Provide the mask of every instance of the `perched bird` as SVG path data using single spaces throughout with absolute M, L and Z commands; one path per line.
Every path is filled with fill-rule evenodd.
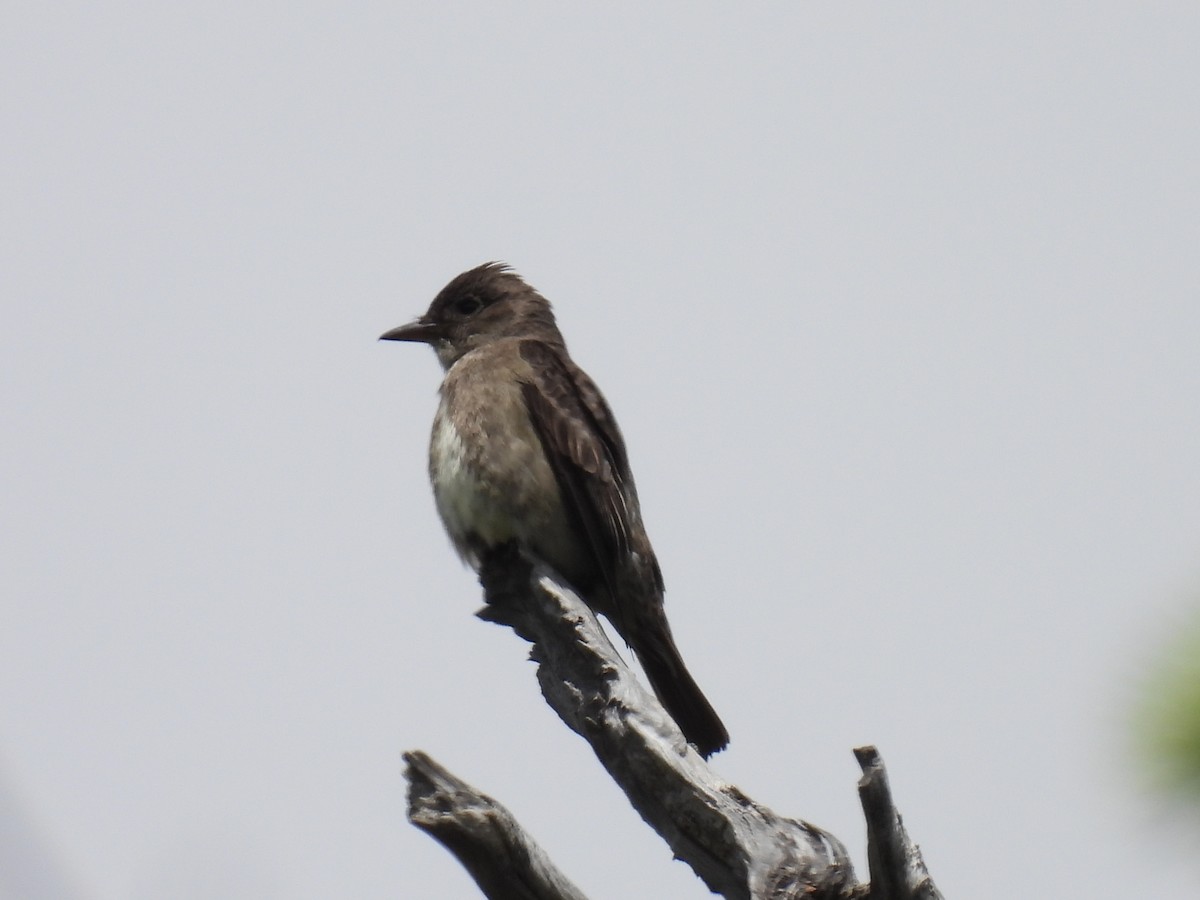
M 431 437 L 429 470 L 439 516 L 460 556 L 478 571 L 486 551 L 513 542 L 525 553 L 546 562 L 566 578 L 592 608 L 607 617 L 640 660 L 657 696 L 690 742 L 706 757 L 729 743 L 726 728 L 688 672 L 673 639 L 664 611 L 662 574 L 643 525 L 637 495 L 622 436 L 613 415 L 596 384 L 571 360 L 548 301 L 504 264 L 487 263 L 457 276 L 438 294 L 423 317 L 382 334 L 381 339 L 430 343 L 445 371 Z

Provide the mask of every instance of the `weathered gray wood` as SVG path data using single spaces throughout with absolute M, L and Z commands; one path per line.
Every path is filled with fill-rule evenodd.
M 449 849 L 469 872 L 485 895 L 493 900 L 586 900 L 585 896 L 554 866 L 541 848 L 530 838 L 505 807 L 454 776 L 424 753 L 416 751 L 405 754 L 410 821 L 427 832 Z
M 714 892 L 729 898 L 804 898 L 849 896 L 856 883 L 848 853 L 837 838 L 806 822 L 780 816 L 720 778 L 685 740 L 676 725 L 615 650 L 589 608 L 549 570 L 510 556 L 489 561 L 482 577 L 489 605 L 480 616 L 509 626 L 534 645 L 530 656 L 539 663 L 537 676 L 544 696 L 566 725 L 588 740 L 600 761 L 643 818 Z
M 886 771 L 877 749 L 866 745 L 853 751 L 864 773 L 859 782 L 859 793 L 867 823 L 868 839 L 868 856 L 871 879 L 870 900 L 942 900 L 942 896 L 929 875 L 919 849 L 910 839 L 893 802 Z
M 855 750 L 864 774 L 858 785 L 868 828 L 870 884 L 857 883 L 846 849 L 836 837 L 808 823 L 776 814 L 719 777 L 685 740 L 676 725 L 615 650 L 589 608 L 548 568 L 530 563 L 514 553 L 500 553 L 485 561 L 481 578 L 488 604 L 479 617 L 508 626 L 529 642 L 543 695 L 565 724 L 588 741 L 600 761 L 643 818 L 716 894 L 741 900 L 942 900 L 893 804 L 882 760 L 873 746 Z M 458 857 L 489 897 L 522 900 L 575 900 L 583 896 L 558 872 L 503 807 L 456 779 L 422 753 L 409 753 L 410 820 L 431 833 Z

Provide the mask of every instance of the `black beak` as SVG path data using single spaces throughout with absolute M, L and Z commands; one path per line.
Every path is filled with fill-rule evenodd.
M 391 329 L 380 336 L 379 340 L 403 341 L 431 343 L 442 338 L 442 331 L 438 325 L 423 318 L 419 318 L 413 322 Z

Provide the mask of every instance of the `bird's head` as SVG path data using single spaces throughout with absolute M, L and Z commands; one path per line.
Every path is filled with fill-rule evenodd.
M 449 369 L 458 359 L 478 347 L 497 340 L 515 337 L 536 337 L 542 340 L 562 342 L 549 302 L 506 265 L 498 262 L 489 262 L 458 275 L 441 290 L 425 313 L 413 322 L 385 332 L 379 339 L 428 343 L 434 348 L 444 368 Z

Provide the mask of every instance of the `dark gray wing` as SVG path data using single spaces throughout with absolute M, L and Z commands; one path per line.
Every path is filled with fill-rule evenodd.
M 530 380 L 521 385 L 526 405 L 559 485 L 590 548 L 600 576 L 607 584 L 615 601 L 619 596 L 614 580 L 616 569 L 630 558 L 631 549 L 650 556 L 658 589 L 662 590 L 661 575 L 642 530 L 636 494 L 622 438 L 616 420 L 595 383 L 559 349 L 539 341 L 526 340 L 520 343 L 520 354 L 531 368 Z

